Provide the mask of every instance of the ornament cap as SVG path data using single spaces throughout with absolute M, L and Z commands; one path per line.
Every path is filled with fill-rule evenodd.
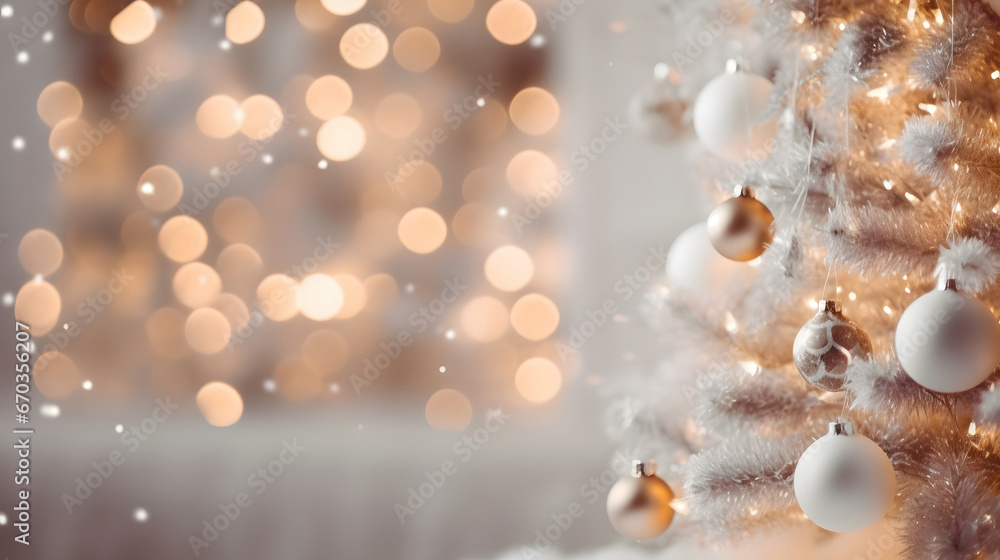
M 734 187 L 733 194 L 734 197 L 741 197 L 756 198 L 756 193 L 754 188 L 746 185 L 739 184 Z
M 852 422 L 846 421 L 841 422 L 840 421 L 829 423 L 829 430 L 828 435 L 841 436 L 852 436 L 855 432 L 854 427 Z
M 827 312 L 839 314 L 842 313 L 842 303 L 838 300 L 820 300 L 817 307 L 818 312 Z
M 956 278 L 944 278 L 942 282 L 940 283 L 939 288 L 942 291 L 962 291 Z
M 632 476 L 636 478 L 647 476 L 652 476 L 656 474 L 656 461 L 650 461 L 646 462 L 639 460 L 632 460 Z

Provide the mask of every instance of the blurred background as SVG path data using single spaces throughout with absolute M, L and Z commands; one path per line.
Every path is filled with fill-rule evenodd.
M 688 133 L 662 143 L 656 123 L 685 118 L 649 101 L 670 78 L 663 67 L 677 39 L 662 36 L 670 9 L 656 1 L 386 0 L 206 1 L 0 0 L 0 26 L 11 45 L 0 61 L 3 198 L 0 208 L 0 285 L 6 317 L 3 334 L 14 347 L 14 317 L 32 326 L 31 547 L 16 545 L 13 476 L 0 482 L 0 551 L 12 558 L 484 558 L 585 551 L 619 543 L 603 512 L 606 489 L 625 470 L 606 437 L 602 385 L 646 347 L 633 313 L 657 287 L 663 264 L 655 259 L 682 230 L 705 215 L 691 163 L 699 150 Z M 584 512 L 565 527 L 547 531 L 575 504 Z M 622 287 L 644 266 L 652 276 L 626 292 Z M 14 471 L 15 455 L 5 443 L 3 467 Z M 4 381 L 0 391 L 12 403 L 15 383 Z M 13 372 L 14 351 L 2 356 Z

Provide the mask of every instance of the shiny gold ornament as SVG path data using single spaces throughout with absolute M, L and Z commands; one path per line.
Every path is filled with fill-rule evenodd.
M 842 314 L 840 301 L 826 300 L 819 302 L 817 314 L 801 328 L 795 339 L 793 346 L 793 356 L 795 364 L 803 378 L 812 385 L 825 391 L 836 392 L 845 390 L 846 370 L 852 360 L 868 356 L 872 351 L 872 345 L 869 337 L 862 327 Z
M 634 461 L 632 475 L 619 480 L 612 486 L 607 499 L 607 511 L 610 522 L 617 532 L 628 539 L 645 540 L 657 537 L 668 528 L 675 512 L 670 506 L 675 494 L 662 479 L 655 475 L 655 464 L 645 464 L 639 461 Z
M 710 214 L 707 222 L 709 237 L 714 248 L 724 257 L 737 261 L 749 261 L 761 255 L 773 238 L 772 226 L 773 216 L 767 207 L 755 198 L 750 187 L 738 186 L 733 197 L 719 204 Z

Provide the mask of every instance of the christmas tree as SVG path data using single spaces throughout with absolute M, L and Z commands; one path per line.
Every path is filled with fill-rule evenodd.
M 975 0 L 769 0 L 749 5 L 698 1 L 665 2 L 674 45 L 635 114 L 673 132 L 689 123 L 706 149 L 699 167 L 715 205 L 707 219 L 681 234 L 671 248 L 664 285 L 650 297 L 649 319 L 657 334 L 658 365 L 625 376 L 612 395 L 610 430 L 628 456 L 656 463 L 677 497 L 673 502 L 625 476 L 631 495 L 609 497 L 609 517 L 622 534 L 640 539 L 665 530 L 662 542 L 733 542 L 780 527 L 815 527 L 815 540 L 885 524 L 907 559 L 1000 558 L 1000 390 L 996 390 L 1000 334 L 994 309 L 1000 306 L 1000 150 L 997 116 L 1000 99 L 1000 2 Z M 865 557 L 864 548 L 837 557 Z M 712 62 L 731 58 L 726 68 Z

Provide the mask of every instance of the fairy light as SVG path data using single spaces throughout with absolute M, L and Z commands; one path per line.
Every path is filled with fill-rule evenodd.
M 970 436 L 975 436 L 977 431 L 977 426 L 975 422 L 971 422 L 969 426 L 968 432 Z
M 1000 70 L 996 70 L 992 72 L 991 77 L 991 78 L 995 80 L 999 78 L 1000 78 Z
M 761 371 L 761 367 L 758 363 L 751 361 L 740 361 L 736 363 L 743 371 L 752 377 L 759 373 Z
M 853 291 L 848 294 L 848 296 L 849 300 L 854 301 L 857 299 L 857 294 Z
M 22 151 L 24 148 L 26 143 L 23 137 L 17 136 L 12 139 L 12 148 L 16 151 Z
M 806 19 L 806 15 L 804 12 L 797 10 L 791 12 L 791 17 L 793 21 L 800 25 L 804 23 Z
M 846 24 L 842 22 L 838 26 L 841 31 L 847 30 L 846 29 Z
M 30 61 L 30 57 L 27 51 L 21 51 L 17 53 L 16 58 L 17 62 L 21 64 L 26 64 Z
M 738 324 L 736 320 L 732 314 L 727 310 L 725 317 L 725 330 L 731 334 L 734 333 L 738 330 Z
M 907 200 L 912 203 L 916 203 L 919 199 L 915 196 L 909 192 L 905 192 L 904 195 Z
M 886 190 L 892 190 L 894 186 L 894 182 L 890 180 L 883 180 L 883 185 Z
M 12 17 L 13 13 L 13 7 L 8 4 L 4 4 L 0 9 L 0 17 L 7 18 Z
M 887 305 L 886 304 L 883 308 L 883 310 L 886 314 L 891 316 L 892 314 L 892 309 Z
M 935 114 L 938 108 L 937 105 L 933 104 L 923 103 L 919 103 L 917 107 L 931 115 Z
M 114 431 L 119 434 L 123 433 L 124 429 L 123 425 L 119 423 L 115 425 Z
M 143 508 L 137 508 L 133 514 L 134 519 L 138 522 L 143 523 L 149 519 L 149 515 L 147 511 Z
M 929 29 L 930 27 L 930 22 L 926 21 L 923 22 L 923 26 L 925 29 Z
M 868 97 L 877 98 L 884 100 L 888 98 L 889 91 L 887 87 L 883 86 L 883 87 L 876 88 L 871 90 L 866 94 Z
M 944 23 L 944 18 L 942 12 L 939 8 L 936 8 L 932 10 L 935 18 L 935 22 L 940 25 Z M 929 25 L 925 25 L 925 27 L 929 27 Z
M 88 391 L 92 390 L 93 386 L 93 385 L 92 381 L 88 380 L 86 380 L 82 382 L 82 387 L 83 389 Z
M 813 310 L 817 310 L 818 308 L 818 304 L 817 300 L 813 299 L 810 299 L 808 303 L 809 308 Z

